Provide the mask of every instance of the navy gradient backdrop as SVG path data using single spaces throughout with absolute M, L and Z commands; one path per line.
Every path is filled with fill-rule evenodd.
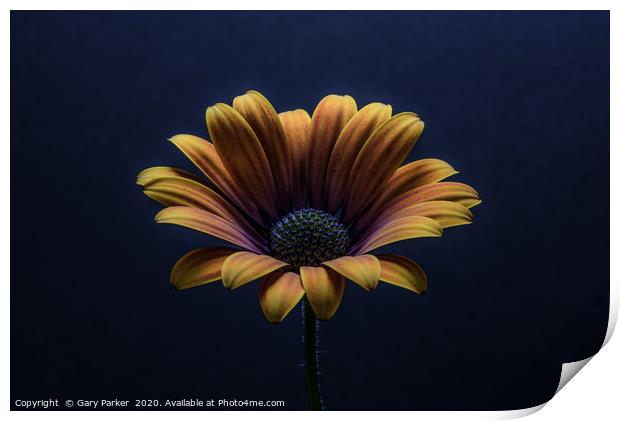
M 416 111 L 426 121 L 426 130 L 409 158 L 438 157 L 462 171 L 455 179 L 477 187 L 483 199 L 472 225 L 448 230 L 443 238 L 410 241 L 385 248 L 414 257 L 426 270 L 431 286 L 424 297 L 384 284 L 371 294 L 348 284 L 340 311 L 321 328 L 322 388 L 328 409 L 515 409 L 539 404 L 553 396 L 562 362 L 585 358 L 599 349 L 605 334 L 608 312 L 609 248 L 609 14 L 605 12 L 500 12 L 176 13 L 115 13 L 11 12 L 11 399 L 285 399 L 287 409 L 305 409 L 300 314 L 297 308 L 280 326 L 268 325 L 258 306 L 256 283 L 230 293 L 218 283 L 181 293 L 168 286 L 168 273 L 177 258 L 189 250 L 216 242 L 181 227 L 155 225 L 152 218 L 160 207 L 143 195 L 134 180 L 140 169 L 156 165 L 192 166 L 165 138 L 183 132 L 207 136 L 203 112 L 210 103 L 227 101 L 249 89 L 260 89 L 280 111 L 300 107 L 310 110 L 328 93 L 349 93 L 361 104 L 376 101 L 391 103 L 395 111 Z

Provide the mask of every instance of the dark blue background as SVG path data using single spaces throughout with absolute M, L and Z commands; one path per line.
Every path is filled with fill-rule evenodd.
M 248 89 L 260 89 L 280 111 L 300 107 L 310 110 L 328 93 L 351 93 L 360 105 L 374 101 L 390 102 L 396 111 L 418 111 L 427 127 L 411 158 L 435 157 L 447 160 L 462 173 L 454 179 L 477 187 L 483 199 L 472 225 L 448 230 L 443 238 L 411 241 L 386 248 L 415 257 L 429 275 L 429 292 L 422 297 L 385 284 L 368 294 L 350 283 L 337 316 L 321 326 L 322 388 L 328 409 L 513 409 L 539 404 L 552 396 L 559 378 L 560 363 L 590 357 L 602 344 L 608 316 L 609 242 L 609 16 L 608 12 L 510 12 L 174 13 L 112 13 L 12 12 L 11 27 L 11 399 L 171 399 L 176 398 L 283 399 L 287 409 L 305 409 L 299 309 L 278 326 L 268 325 L 257 304 L 257 282 L 231 293 L 218 283 L 181 293 L 169 288 L 168 274 L 177 257 L 212 240 L 180 227 L 155 225 L 152 218 L 160 207 L 142 194 L 134 179 L 139 170 L 154 165 L 192 166 L 165 138 L 183 132 L 206 136 L 204 109 L 216 101 L 228 102 Z

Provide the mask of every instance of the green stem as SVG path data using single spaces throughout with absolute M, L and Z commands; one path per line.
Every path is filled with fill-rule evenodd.
M 321 410 L 321 400 L 318 379 L 318 366 L 317 337 L 318 327 L 315 315 L 307 299 L 308 298 L 304 298 L 303 308 L 304 330 L 304 360 L 306 388 L 307 391 L 309 410 Z

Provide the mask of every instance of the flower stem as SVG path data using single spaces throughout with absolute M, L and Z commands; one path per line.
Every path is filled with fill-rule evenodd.
M 304 296 L 303 309 L 304 333 L 304 360 L 306 388 L 307 391 L 309 410 L 322 410 L 319 386 L 318 373 L 317 333 L 319 328 L 317 322 L 316 317 L 307 299 Z

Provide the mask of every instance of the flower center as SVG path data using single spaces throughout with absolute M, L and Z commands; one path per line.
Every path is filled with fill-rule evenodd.
M 343 256 L 348 249 L 350 240 L 346 228 L 339 222 L 338 218 L 323 211 L 312 209 L 302 209 L 289 213 L 273 225 L 270 234 L 270 246 L 274 257 L 290 264 L 297 270 L 302 266 L 317 266 L 322 262 Z

